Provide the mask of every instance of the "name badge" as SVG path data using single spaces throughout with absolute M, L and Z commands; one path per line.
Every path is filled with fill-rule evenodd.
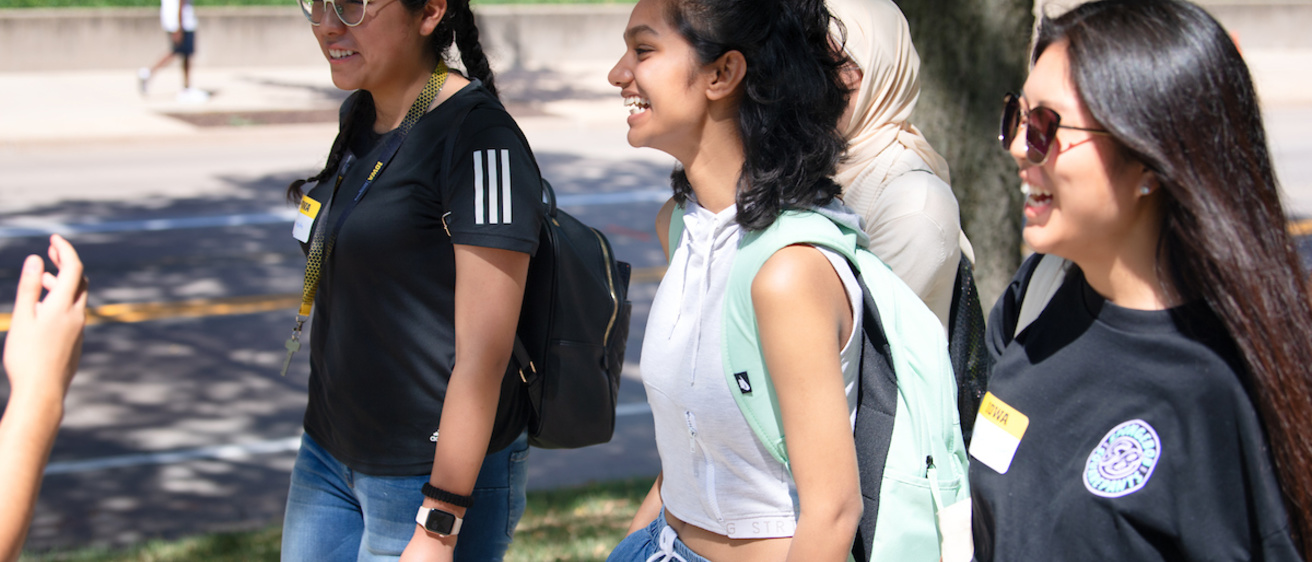
M 1001 474 L 1005 474 L 1008 470 L 1018 447 L 1029 423 L 1028 417 L 999 399 L 990 392 L 984 396 L 976 419 L 969 451 L 971 456 L 990 468 Z
M 295 239 L 303 243 L 308 242 L 311 234 L 314 221 L 321 207 L 321 203 L 311 198 L 307 195 L 302 198 L 292 230 L 292 234 Z

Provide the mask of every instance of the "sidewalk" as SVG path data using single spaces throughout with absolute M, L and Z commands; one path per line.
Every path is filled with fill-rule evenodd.
M 333 85 L 327 63 L 313 66 L 240 68 L 193 68 L 192 85 L 211 94 L 207 101 L 192 104 L 177 99 L 182 77 L 175 64 L 152 77 L 146 95 L 140 94 L 136 72 L 120 70 L 0 73 L 0 148 L 16 148 L 30 143 L 111 142 L 139 139 L 183 138 L 198 135 L 215 126 L 302 123 L 335 124 L 337 109 L 347 94 Z M 508 71 L 497 74 L 504 102 L 515 112 L 526 115 L 550 115 L 588 123 L 600 120 L 621 124 L 623 113 L 617 92 L 606 83 L 606 69 L 594 64 L 549 71 Z
M 35 142 L 103 141 L 108 142 L 142 138 L 183 137 L 197 134 L 201 128 L 168 115 L 172 113 L 201 113 L 286 110 L 291 111 L 335 109 L 344 95 L 333 87 L 326 68 L 193 69 L 193 85 L 211 93 L 210 101 L 198 104 L 186 104 L 176 100 L 176 94 L 181 88 L 181 74 L 175 67 L 161 71 L 151 81 L 148 93 L 141 96 L 135 72 L 100 71 L 0 74 L 0 118 L 0 146 L 11 146 Z
M 0 150 L 20 150 L 25 146 L 198 138 L 203 135 L 293 132 L 309 123 L 315 135 L 330 136 L 339 104 L 346 94 L 333 86 L 327 64 L 289 67 L 227 68 L 194 68 L 193 86 L 211 93 L 207 102 L 188 104 L 175 99 L 182 82 L 176 66 L 162 71 L 151 81 L 147 95 L 140 95 L 135 71 L 114 70 L 31 73 L 0 73 Z M 1265 110 L 1272 152 L 1292 216 L 1312 216 L 1312 97 L 1312 50 L 1251 50 L 1245 50 Z M 599 128 L 623 127 L 623 110 L 615 90 L 605 82 L 609 65 L 589 64 L 545 70 L 511 70 L 497 73 L 503 99 L 532 138 L 536 129 L 545 137 L 559 137 L 564 130 L 584 135 Z
M 136 73 L 115 70 L 52 72 L 0 73 L 0 147 L 36 142 L 109 141 L 139 138 L 184 137 L 197 134 L 204 128 L 171 115 L 230 116 L 232 124 L 251 124 L 237 112 L 287 112 L 286 120 L 332 121 L 331 111 L 336 109 L 346 94 L 332 85 L 327 64 L 310 66 L 243 68 L 194 68 L 193 85 L 212 94 L 207 102 L 188 104 L 174 98 L 182 83 L 176 65 L 159 72 L 151 81 L 146 96 L 139 94 Z M 607 69 L 594 65 L 571 69 L 531 72 L 503 72 L 498 74 L 508 104 L 529 104 L 534 112 L 585 120 L 598 119 L 599 101 L 614 109 L 614 93 L 604 80 Z M 1270 108 L 1312 105 L 1312 51 L 1285 51 L 1271 50 L 1246 53 L 1262 100 Z

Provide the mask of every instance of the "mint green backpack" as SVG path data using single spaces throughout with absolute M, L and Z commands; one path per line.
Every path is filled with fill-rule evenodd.
M 789 464 L 778 405 L 758 339 L 750 288 L 758 269 L 779 249 L 796 243 L 825 247 L 843 255 L 856 271 L 864 289 L 864 326 L 855 437 L 865 511 L 853 547 L 854 559 L 907 562 L 969 559 L 970 534 L 967 456 L 957 411 L 957 388 L 942 324 L 911 289 L 863 245 L 864 234 L 813 211 L 786 211 L 766 230 L 744 234 L 730 276 L 724 302 L 723 365 L 730 390 L 753 432 L 779 462 Z M 674 210 L 669 237 L 672 253 L 683 231 L 683 212 Z M 737 377 L 745 377 L 751 384 L 740 385 Z M 953 513 L 939 523 L 942 513 Z

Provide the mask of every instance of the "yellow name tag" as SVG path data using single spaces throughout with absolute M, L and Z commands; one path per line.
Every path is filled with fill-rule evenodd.
M 308 242 L 312 229 L 314 221 L 322 204 L 307 195 L 302 198 L 294 224 L 292 233 L 294 238 L 301 242 Z
M 308 196 L 303 196 L 299 209 L 300 213 L 305 215 L 312 219 L 316 217 L 321 206 L 320 202 L 313 199 Z
M 991 393 L 986 393 L 981 403 L 974 427 L 970 449 L 970 455 L 995 471 L 1004 474 L 1008 471 L 1017 449 L 1029 425 L 1028 417 L 1013 407 L 1004 402 Z

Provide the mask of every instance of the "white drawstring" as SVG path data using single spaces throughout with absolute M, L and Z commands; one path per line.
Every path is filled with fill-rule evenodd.
M 677 534 L 671 527 L 665 525 L 662 529 L 659 539 L 659 546 L 660 550 L 648 558 L 645 562 L 668 562 L 672 560 L 679 562 L 686 562 L 688 561 L 674 550 Z

